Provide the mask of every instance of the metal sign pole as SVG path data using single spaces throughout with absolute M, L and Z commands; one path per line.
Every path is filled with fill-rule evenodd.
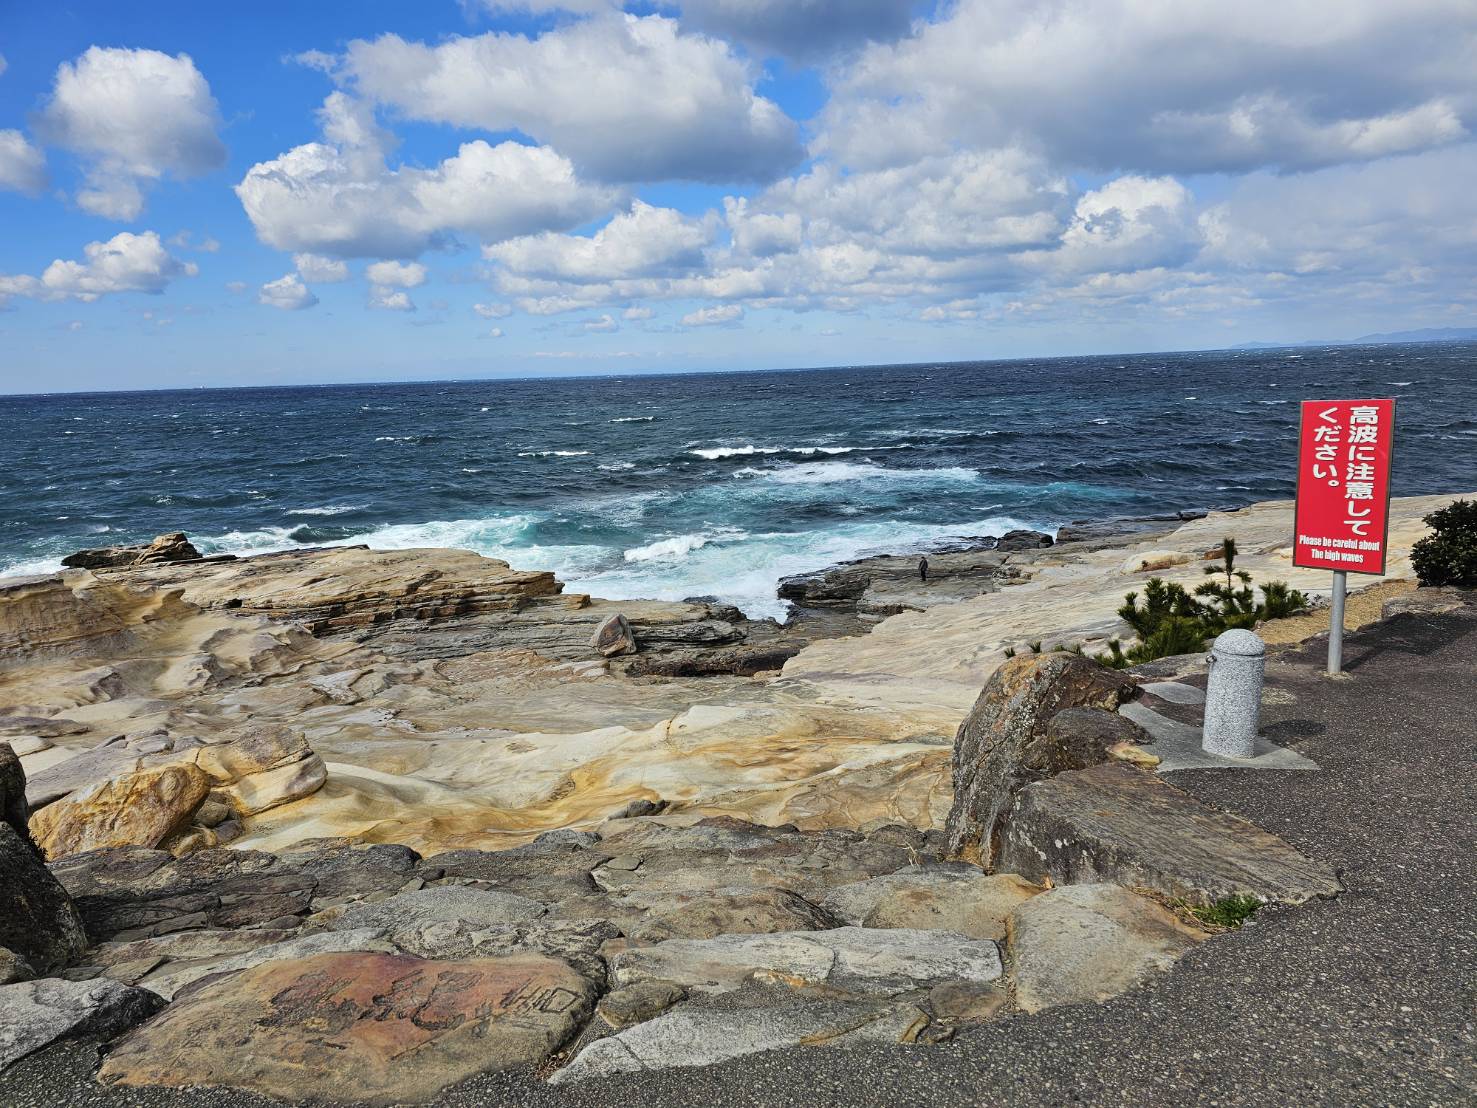
M 1332 676 L 1341 674 L 1342 668 L 1342 654 L 1347 574 L 1343 571 L 1335 571 L 1333 575 L 1333 588 L 1331 600 L 1331 620 L 1328 650 L 1327 673 Z

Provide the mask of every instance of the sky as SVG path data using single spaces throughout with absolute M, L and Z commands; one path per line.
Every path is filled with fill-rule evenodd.
M 0 2 L 0 393 L 878 364 L 1219 346 L 1477 323 L 1477 4 L 1464 0 L 890 0 L 437 0 L 232 6 L 155 0 L 149 4 Z

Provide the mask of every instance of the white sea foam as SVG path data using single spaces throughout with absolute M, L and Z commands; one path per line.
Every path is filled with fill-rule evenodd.
M 658 417 L 652 416 L 634 416 L 632 417 L 624 417 L 612 418 L 607 422 L 614 423 L 649 422 L 653 421 Z
M 284 514 L 296 516 L 334 516 L 364 510 L 369 506 L 362 505 L 344 505 L 313 507 L 289 510 Z
M 647 545 L 625 550 L 622 559 L 627 562 L 641 562 L 661 559 L 670 560 L 681 558 L 707 545 L 709 538 L 703 535 L 691 534 L 676 536 L 655 541 Z
M 627 462 L 617 462 L 597 466 L 598 470 L 615 472 L 632 470 L 635 469 L 635 463 Z
M 545 451 L 533 451 L 519 452 L 518 457 L 571 457 L 586 456 L 590 454 L 590 451 L 543 450 Z
M 825 455 L 834 456 L 860 452 L 888 451 L 910 449 L 911 443 L 888 445 L 825 446 L 819 445 L 758 447 L 750 445 L 735 447 L 722 447 L 691 449 L 687 453 L 709 460 L 717 460 L 725 458 L 764 455 L 794 454 L 802 456 Z
M 980 475 L 977 470 L 965 467 L 948 467 L 909 469 L 894 469 L 867 463 L 829 461 L 805 463 L 764 470 L 749 467 L 736 471 L 734 477 L 758 477 L 779 485 L 822 485 L 854 481 L 903 484 L 925 484 L 978 481 Z

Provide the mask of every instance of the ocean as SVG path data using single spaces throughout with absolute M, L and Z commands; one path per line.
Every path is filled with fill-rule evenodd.
M 872 553 L 916 550 L 1022 527 L 1051 530 L 1069 521 L 1235 506 L 1293 495 L 1298 401 L 1307 397 L 1398 397 L 1394 490 L 1400 495 L 1477 488 L 1477 343 L 1451 343 L 1134 355 L 740 373 L 0 397 L 0 575 L 50 571 L 74 548 L 147 540 L 160 532 L 184 530 L 203 552 L 242 554 L 308 545 L 364 543 L 374 547 L 463 546 L 523 568 L 553 570 L 574 589 L 612 598 L 718 596 L 756 615 L 784 615 L 774 589 L 780 577 Z

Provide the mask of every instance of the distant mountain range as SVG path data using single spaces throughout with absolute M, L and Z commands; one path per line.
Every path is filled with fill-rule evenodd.
M 1429 328 L 1404 331 L 1369 334 L 1350 339 L 1316 340 L 1307 340 L 1296 342 L 1265 342 L 1257 341 L 1238 344 L 1229 349 L 1271 349 L 1293 347 L 1332 346 L 1469 341 L 1477 341 L 1477 327 Z

